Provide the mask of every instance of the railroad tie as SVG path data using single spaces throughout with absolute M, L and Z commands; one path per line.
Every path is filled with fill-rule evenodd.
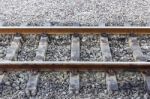
M 108 71 L 106 74 L 106 80 L 107 88 L 108 92 L 118 91 L 118 86 L 116 76 L 114 71 L 110 71 L 112 72 Z
M 132 50 L 133 53 L 133 57 L 135 61 L 143 62 L 142 61 L 144 62 L 147 61 L 146 57 L 144 56 L 141 49 L 136 36 L 134 35 L 136 34 L 132 34 L 129 38 L 129 45 Z M 150 75 L 147 73 L 143 73 L 144 82 L 144 86 L 148 93 L 150 92 Z M 130 24 L 126 24 L 126 26 L 132 26 Z
M 144 80 L 144 86 L 147 92 L 150 93 L 150 73 L 147 71 L 143 72 L 142 73 Z M 148 26 L 150 26 L 149 22 L 147 25 Z M 142 54 L 143 54 L 143 53 L 142 52 Z
M 145 73 L 141 73 L 143 74 L 144 82 L 144 86 L 147 92 L 150 93 L 150 73 L 148 72 L 143 72 Z
M 129 39 L 129 45 L 132 50 L 133 53 L 133 57 L 135 61 L 140 61 L 138 62 L 144 61 L 142 62 L 147 61 L 146 57 L 144 56 L 141 50 L 140 46 L 138 42 L 137 37 L 133 36 L 130 36 Z
M 0 75 L 0 93 L 1 95 L 3 88 L 3 84 L 2 86 L 3 79 L 5 75 L 5 73 L 1 72 Z
M 133 53 L 133 57 L 135 61 L 146 61 L 146 59 L 143 54 L 142 52 L 139 44 L 137 38 L 134 33 L 131 33 L 129 39 L 129 45 Z M 131 26 L 131 24 L 130 23 L 126 23 L 123 25 L 127 26 Z
M 103 33 L 100 38 L 100 43 L 102 54 L 103 61 L 107 62 L 111 62 L 112 60 L 112 58 L 110 48 L 108 39 L 107 34 Z M 106 74 L 106 78 L 107 90 L 110 92 L 119 90 L 118 89 L 118 85 L 115 73 L 112 71 L 110 72 L 109 70 Z
M 48 37 L 46 35 L 42 35 L 40 39 L 39 45 L 37 49 L 36 54 L 35 60 L 38 61 L 44 61 L 45 59 L 45 55 L 47 50 L 48 44 Z
M 148 61 L 147 60 L 147 59 L 143 54 L 137 39 L 137 37 L 133 36 L 132 35 L 129 39 L 129 44 L 133 52 L 133 56 L 135 61 L 144 62 Z M 147 71 L 146 73 L 143 73 L 144 83 L 145 88 L 149 94 L 150 92 L 150 75 Z
M 27 96 L 35 96 L 37 93 L 37 87 L 40 74 L 39 73 L 34 71 L 34 72 L 29 74 L 29 79 L 27 83 L 26 90 L 25 91 Z
M 100 38 L 100 43 L 102 54 L 103 61 L 107 62 L 108 61 L 112 61 L 112 58 L 110 49 L 108 39 L 107 34 L 102 34 Z
M 3 60 L 10 60 L 10 61 L 14 59 L 17 55 L 19 49 L 21 45 L 21 43 L 22 37 L 20 36 L 15 36 L 12 42 L 11 41 L 11 45 L 7 48 L 6 53 L 5 59 Z
M 75 33 L 72 37 L 71 50 L 71 60 L 74 61 L 79 61 L 80 59 L 80 39 L 78 35 L 76 34 Z
M 2 82 L 5 75 L 6 74 L 2 73 L 0 75 L 0 94 L 1 94 L 3 89 Z M 0 21 L 0 26 L 3 26 L 4 23 Z
M 26 94 L 29 96 L 35 96 L 37 92 L 37 86 L 39 78 L 39 73 L 35 73 L 37 71 L 32 72 L 34 73 L 31 72 L 30 72 L 29 76 L 30 74 L 29 79 L 27 83 L 26 92 Z M 39 45 L 37 49 L 35 59 L 33 60 L 38 61 L 44 61 L 45 59 L 45 55 L 47 50 L 48 42 L 48 37 L 47 36 L 43 34 L 40 39 Z
M 20 36 L 15 36 L 12 42 L 11 41 L 11 45 L 7 48 L 6 52 L 6 56 L 5 56 L 4 60 L 8 60 L 12 61 L 17 55 L 19 49 L 21 45 L 21 43 L 22 37 Z M 1 84 L 4 77 L 5 76 L 3 72 L 1 75 L 0 73 L 0 84 Z M 2 86 L 0 86 L 1 89 L 2 89 Z M 2 90 L 1 90 L 1 91 L 2 91 Z
M 80 39 L 78 34 L 75 34 L 73 35 L 72 36 L 71 51 L 71 60 L 74 61 L 79 61 L 80 59 Z M 73 94 L 78 94 L 79 92 L 79 75 L 77 71 L 73 71 L 71 72 L 70 73 L 69 89 L 69 93 L 71 94 L 75 93 Z
M 144 73 L 141 74 L 143 74 L 144 82 L 144 86 L 148 93 L 150 93 L 150 73 L 148 71 Z M 147 26 L 150 26 L 150 23 L 148 23 Z
M 0 83 L 1 85 L 4 75 L 4 73 L 1 73 L 0 76 Z
M 69 88 L 69 93 L 72 94 L 78 94 L 79 92 L 79 82 L 80 84 L 79 80 L 79 76 L 78 72 L 73 72 L 75 71 L 71 72 L 70 71 L 70 75 Z

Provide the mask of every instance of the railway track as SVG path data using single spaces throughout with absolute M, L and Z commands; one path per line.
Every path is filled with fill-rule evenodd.
M 105 69 L 111 68 L 109 69 L 116 68 L 128 68 L 132 69 L 137 68 L 144 69 L 149 68 L 149 58 L 148 53 L 149 45 L 147 41 L 142 45 L 142 39 L 146 36 L 149 36 L 150 31 L 149 27 L 93 27 L 89 28 L 85 27 L 69 27 L 71 28 L 66 27 L 62 28 L 63 27 L 54 27 L 50 28 L 46 27 L 12 27 L 1 27 L 0 32 L 3 38 L 7 33 L 6 41 L 1 41 L 1 46 L 9 45 L 5 47 L 8 48 L 3 51 L 4 55 L 2 56 L 0 64 L 0 68 L 5 69 L 15 68 L 36 69 L 43 69 L 41 68 L 51 69 L 55 67 L 55 68 L 60 69 L 70 69 L 74 68 L 79 69 L 94 69 L 101 68 Z M 32 53 L 34 54 L 32 59 L 21 60 L 20 57 L 23 57 L 21 50 L 32 45 L 24 45 L 27 43 L 33 43 L 34 45 Z M 127 55 L 130 59 L 120 60 L 122 59 L 115 60 L 116 55 L 118 50 L 120 46 L 114 50 L 114 43 L 117 47 L 117 43 L 121 43 L 121 47 L 126 46 L 126 49 L 121 50 L 126 51 Z M 49 55 L 61 54 L 68 53 L 67 56 L 64 56 L 63 59 L 48 58 Z M 57 53 L 53 53 L 54 50 L 53 47 L 55 44 L 58 49 Z M 67 48 L 67 52 L 59 52 L 61 48 Z M 94 56 L 90 57 L 90 54 L 99 54 Z M 86 49 L 93 50 L 87 52 Z M 22 39 L 28 39 L 29 35 L 29 41 Z M 33 34 L 30 38 L 29 34 Z M 86 55 L 90 59 L 86 59 Z M 145 36 L 140 36 L 144 34 L 144 32 Z M 91 59 L 93 61 L 88 61 Z
M 69 80 L 67 85 L 68 93 L 66 94 L 76 95 L 80 94 L 80 92 L 85 89 L 81 87 L 83 78 L 81 76 L 79 72 L 83 70 L 99 70 L 105 72 L 103 76 L 106 88 L 105 89 L 109 92 L 106 94 L 111 94 L 120 91 L 120 86 L 119 82 L 118 70 L 126 69 L 130 69 L 134 71 L 138 71 L 140 74 L 143 86 L 145 94 L 149 94 L 150 88 L 150 78 L 148 70 L 150 65 L 149 61 L 150 59 L 149 51 L 150 27 L 108 27 L 103 26 L 99 27 L 39 27 L 0 27 L 0 45 L 1 49 L 0 56 L 0 68 L 2 72 L 0 76 L 0 81 L 1 87 L 3 87 L 4 79 L 6 75 L 5 71 L 10 70 L 18 69 L 29 70 L 27 75 L 28 80 L 24 82 L 26 86 L 24 90 L 25 95 L 29 98 L 33 98 L 37 99 L 40 90 L 38 84 L 43 82 L 39 80 L 46 78 L 41 78 L 42 73 L 39 71 L 52 70 L 69 70 L 68 77 Z M 50 85 L 48 89 L 50 90 Z M 3 93 L 3 90 L 0 91 Z M 142 97 L 148 97 L 144 96 Z

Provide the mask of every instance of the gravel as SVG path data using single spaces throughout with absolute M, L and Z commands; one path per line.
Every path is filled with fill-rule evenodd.
M 76 98 L 79 99 L 100 99 L 98 98 L 105 99 L 149 99 L 150 97 L 148 93 L 146 93 L 146 91 L 144 87 L 144 80 L 142 75 L 141 72 L 136 71 L 132 70 L 118 70 L 120 71 L 116 71 L 116 75 L 118 83 L 119 89 L 119 91 L 108 92 L 107 89 L 105 72 L 103 71 L 85 71 L 79 72 L 80 78 L 80 87 L 79 94 L 74 95 L 70 94 L 69 93 L 69 72 L 65 71 L 41 71 L 37 89 L 37 95 L 33 97 L 28 97 L 25 93 L 25 88 L 27 83 L 29 72 L 27 71 L 12 71 L 6 72 L 6 74 L 3 80 L 3 82 L 1 86 L 2 90 L 1 88 L 0 98 L 5 99 L 61 99 L 72 99 Z
M 118 71 L 117 73 L 117 77 L 119 88 L 119 93 L 115 96 L 117 97 L 121 97 L 127 99 L 131 98 L 132 99 L 143 99 L 145 94 L 146 94 L 146 91 L 144 87 L 144 80 L 142 75 L 141 72 L 133 71 Z
M 95 99 L 93 98 L 95 97 L 101 97 L 104 95 L 102 94 L 107 94 L 106 84 L 105 77 L 105 72 L 96 72 L 92 71 L 94 72 L 80 72 L 80 78 L 81 76 L 80 81 L 80 92 L 78 97 L 83 98 Z
M 150 1 L 148 0 L 81 0 L 73 0 L 75 1 L 67 0 L 22 0 L 24 1 L 16 0 L 1 0 L 0 3 L 1 8 L 0 9 L 0 21 L 1 21 L 12 24 L 19 24 L 24 22 L 31 23 L 35 23 L 50 22 L 48 21 L 54 22 L 58 22 L 62 23 L 67 22 L 78 22 L 84 25 L 85 24 L 86 25 L 90 24 L 91 25 L 95 25 L 99 23 L 99 22 L 103 22 L 115 24 L 121 24 L 124 22 L 129 22 L 136 25 L 140 25 L 144 23 L 149 23 L 150 19 Z
M 4 59 L 5 55 L 6 55 L 6 51 L 8 47 L 9 46 L 11 41 L 12 41 L 13 35 L 6 35 L 0 34 L 0 60 Z
M 138 40 L 141 47 L 141 49 L 144 55 L 147 56 L 150 60 L 149 56 L 150 58 L 150 35 L 144 35 L 139 37 L 138 36 Z
M 68 94 L 69 82 L 69 73 L 65 72 L 57 72 L 59 71 L 54 72 L 50 71 L 52 72 L 42 72 L 40 78 L 40 80 L 38 84 L 38 92 L 36 96 L 37 97 L 41 99 L 43 98 L 44 99 L 64 99 L 68 98 Z
M 46 61 L 66 61 L 70 60 L 71 56 L 71 47 L 70 49 L 71 45 L 71 40 L 70 35 L 50 35 L 49 38 L 49 42 L 48 49 L 46 55 Z
M 2 85 L 2 90 L 0 94 L 0 97 L 3 97 L 3 99 L 8 99 L 8 97 L 15 97 L 25 89 L 28 77 L 27 72 L 23 71 L 9 71 L 9 73 L 8 71 L 4 77 Z
M 109 35 L 109 39 L 111 52 L 112 53 L 113 61 L 121 61 L 125 62 L 126 60 L 126 62 L 131 61 L 129 62 L 134 61 L 131 48 L 129 47 L 128 40 L 128 36 L 126 35 Z
M 82 35 L 81 38 L 81 44 L 80 49 L 81 53 L 80 51 L 80 57 L 81 59 L 79 60 L 84 61 L 102 61 L 102 58 L 100 46 L 100 36 L 99 35 L 95 35 L 89 34 L 91 35 Z
M 22 46 L 21 47 L 19 50 L 18 55 L 16 60 L 21 61 L 33 61 L 36 54 L 36 50 L 38 46 L 39 40 L 39 36 L 37 35 L 31 35 L 33 34 L 29 35 L 23 36 Z

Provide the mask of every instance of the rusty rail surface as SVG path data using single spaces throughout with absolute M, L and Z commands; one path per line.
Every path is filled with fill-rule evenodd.
M 52 34 L 56 33 L 57 34 L 66 34 L 70 33 L 68 34 L 75 33 L 98 33 L 98 34 L 106 32 L 110 34 L 113 33 L 118 34 L 122 34 L 133 33 L 133 32 L 138 34 L 145 33 L 150 34 L 150 27 L 133 27 L 135 26 L 129 27 L 113 27 L 115 26 L 111 27 L 112 26 L 104 27 L 80 27 L 76 26 L 72 27 L 64 27 L 66 26 L 62 27 L 17 27 L 13 26 L 15 27 L 0 27 L 0 33 L 14 34 L 17 33 L 25 34 L 34 33 L 39 34 L 43 33 Z

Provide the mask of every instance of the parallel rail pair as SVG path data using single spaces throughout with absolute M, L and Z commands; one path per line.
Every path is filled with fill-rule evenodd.
M 31 34 L 29 33 L 39 34 L 43 33 L 50 34 L 74 34 L 72 37 L 71 48 L 71 61 L 44 61 L 45 54 L 47 47 L 47 37 L 43 36 L 40 40 L 38 50 L 37 48 L 36 56 L 34 61 L 12 61 L 12 59 L 15 55 L 16 54 L 19 47 L 20 45 L 21 47 L 20 41 L 20 37 L 15 37 L 13 42 L 11 44 L 10 49 L 8 49 L 7 54 L 5 60 L 0 62 L 0 69 L 4 70 L 7 69 L 29 69 L 33 70 L 50 69 L 68 69 L 74 71 L 70 73 L 70 79 L 69 90 L 71 94 L 73 92 L 78 93 L 79 91 L 79 75 L 77 72 L 78 70 L 87 69 L 105 69 L 109 72 L 106 75 L 107 90 L 111 91 L 118 90 L 118 86 L 117 81 L 115 74 L 115 72 L 111 70 L 114 69 L 121 69 L 125 68 L 132 69 L 150 69 L 150 61 L 149 63 L 147 57 L 144 57 L 136 37 L 132 36 L 129 39 L 130 46 L 133 52 L 133 56 L 135 60 L 135 62 L 114 62 L 113 63 L 111 54 L 107 36 L 103 35 L 101 36 L 100 40 L 100 44 L 102 52 L 102 57 L 104 61 L 105 62 L 87 62 L 79 61 L 80 59 L 80 43 L 79 36 L 75 34 L 82 34 L 82 33 L 89 34 L 89 33 L 98 34 L 106 33 L 111 34 L 111 33 L 116 34 L 132 34 L 132 33 L 140 35 L 146 34 L 150 34 L 150 27 L 1 27 L 0 29 L 0 33 L 7 34 L 14 34 L 18 33 L 23 34 Z M 26 91 L 27 94 L 35 95 L 37 90 L 36 89 L 38 83 L 39 75 L 38 73 L 31 73 L 27 84 Z M 144 76 L 147 88 L 150 92 L 150 85 L 149 80 L 150 82 L 150 77 L 144 74 Z M 1 79 L 5 75 L 0 75 Z
M 146 69 L 150 67 L 150 63 L 145 59 L 144 58 L 138 43 L 137 42 L 135 37 L 131 37 L 130 41 L 130 45 L 133 50 L 133 55 L 135 59 L 135 62 L 112 62 L 112 59 L 110 50 L 108 42 L 108 38 L 106 37 L 101 38 L 101 46 L 103 58 L 104 62 L 87 62 L 79 61 L 80 51 L 80 43 L 79 38 L 77 35 L 76 37 L 72 37 L 71 56 L 72 57 L 71 61 L 58 61 L 60 62 L 52 61 L 43 61 L 37 62 L 36 60 L 34 61 L 11 61 L 9 60 L 0 62 L 0 68 L 3 69 L 18 68 L 30 69 L 34 68 L 35 69 L 43 69 L 41 68 L 50 69 L 96 69 L 106 69 L 111 68 L 109 69 L 118 68 L 137 68 Z M 150 34 L 150 27 L 0 27 L 0 33 L 5 34 L 14 34 L 18 33 L 23 34 L 28 34 L 32 33 L 37 34 L 45 33 L 50 34 L 80 34 L 84 33 L 87 34 L 91 33 L 96 34 L 106 33 L 111 34 L 132 34 L 132 33 L 140 35 L 146 34 Z M 46 48 L 46 45 L 44 42 L 45 41 L 41 41 L 41 45 L 40 46 L 39 51 L 41 51 L 43 52 L 41 57 L 44 57 L 45 50 L 42 50 L 42 47 L 45 46 Z M 13 48 L 9 51 L 9 54 L 11 54 L 11 50 L 18 50 L 14 48 L 17 46 L 13 46 L 9 48 Z M 45 45 L 43 45 L 42 44 L 43 42 Z M 14 54 L 16 53 L 14 52 L 13 52 Z

